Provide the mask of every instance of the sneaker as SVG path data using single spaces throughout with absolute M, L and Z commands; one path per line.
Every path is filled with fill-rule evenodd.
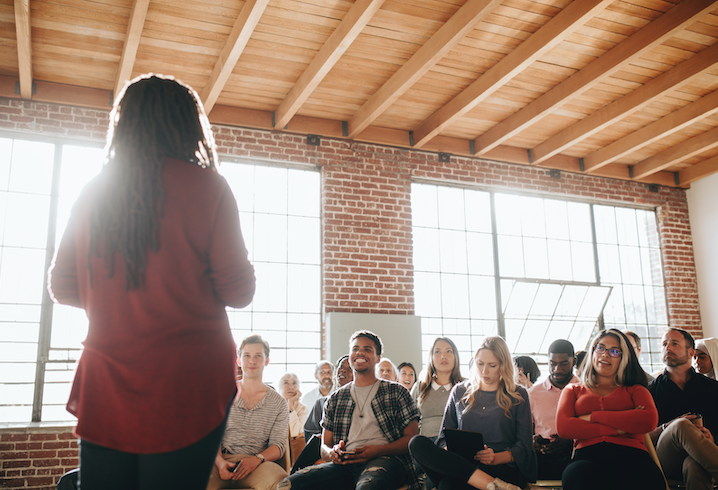
M 486 490 L 522 490 L 520 487 L 504 481 L 496 477 L 493 482 L 490 482 L 487 486 Z

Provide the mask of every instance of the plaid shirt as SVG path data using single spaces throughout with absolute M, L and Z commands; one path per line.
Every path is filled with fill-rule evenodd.
M 404 387 L 397 383 L 379 380 L 379 386 L 376 394 L 371 403 L 373 411 L 382 432 L 389 442 L 394 442 L 404 436 L 403 431 L 412 421 L 420 419 L 420 414 L 408 390 Z M 350 393 L 350 389 L 353 383 L 349 383 L 330 395 L 325 406 L 321 424 L 324 429 L 333 432 L 335 442 L 342 440 L 346 442 L 348 437 L 354 408 L 354 403 Z M 420 486 L 411 457 L 408 452 L 398 456 L 404 467 L 410 486 L 410 490 L 420 490 Z

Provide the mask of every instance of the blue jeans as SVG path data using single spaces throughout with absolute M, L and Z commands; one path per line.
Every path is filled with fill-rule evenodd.
M 295 490 L 305 488 L 315 490 L 334 490 L 338 488 L 355 488 L 359 490 L 393 490 L 406 483 L 406 475 L 402 462 L 396 457 L 382 456 L 363 464 L 339 465 L 331 462 L 304 468 L 286 478 L 277 486 L 277 490 Z

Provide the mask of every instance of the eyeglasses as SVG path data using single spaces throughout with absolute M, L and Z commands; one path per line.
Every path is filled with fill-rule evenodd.
M 614 358 L 622 357 L 622 350 L 618 348 L 613 348 L 607 349 L 603 344 L 599 344 L 595 346 L 594 350 L 598 355 L 602 355 L 607 352 L 609 356 Z

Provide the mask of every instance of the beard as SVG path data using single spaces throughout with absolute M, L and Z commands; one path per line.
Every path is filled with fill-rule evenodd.
M 667 354 L 663 356 L 663 361 L 666 366 L 671 367 L 676 367 L 684 365 L 689 362 L 689 357 L 687 354 L 683 357 L 679 357 L 675 355 L 670 356 L 670 358 Z

